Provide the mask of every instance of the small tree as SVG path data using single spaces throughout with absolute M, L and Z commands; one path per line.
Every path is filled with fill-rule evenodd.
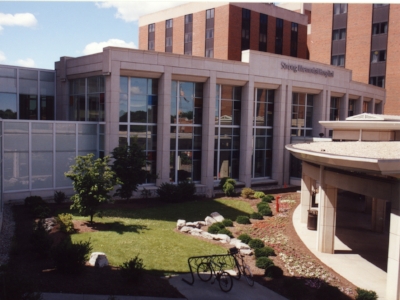
M 98 207 L 101 203 L 106 202 L 111 199 L 109 192 L 113 190 L 114 186 L 118 182 L 115 174 L 108 165 L 109 157 L 94 159 L 94 154 L 89 154 L 85 156 L 79 156 L 75 158 L 76 164 L 71 166 L 70 171 L 64 174 L 73 181 L 73 187 L 76 193 L 76 194 L 71 197 L 72 202 L 71 209 L 77 209 L 82 216 L 90 216 L 90 223 L 93 223 L 93 216 L 99 211 Z
M 125 145 L 117 147 L 113 150 L 112 155 L 114 162 L 112 166 L 112 169 L 116 174 L 121 183 L 121 187 L 117 189 L 115 195 L 127 200 L 128 201 L 132 197 L 132 192 L 137 191 L 139 184 L 144 183 L 149 174 L 144 168 L 146 164 L 146 155 L 145 153 L 135 139 L 131 139 L 130 145 Z

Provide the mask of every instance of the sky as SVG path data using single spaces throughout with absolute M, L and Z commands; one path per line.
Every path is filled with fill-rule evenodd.
M 64 56 L 76 57 L 101 52 L 103 47 L 110 46 L 115 46 L 133 48 L 138 48 L 138 18 L 143 15 L 185 3 L 176 1 L 146 1 L 142 0 L 128 1 L 41 1 L 0 1 L 0 64 L 49 69 L 54 69 L 54 63 Z

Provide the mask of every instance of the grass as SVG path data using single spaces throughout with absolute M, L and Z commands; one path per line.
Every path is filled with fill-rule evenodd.
M 174 231 L 178 219 L 184 219 L 188 221 L 200 221 L 213 212 L 218 212 L 226 218 L 235 219 L 238 215 L 249 214 L 254 211 L 249 204 L 236 200 L 218 199 L 214 200 L 205 200 L 171 204 L 165 206 L 138 210 L 116 209 L 108 209 L 103 212 L 103 218 L 94 218 L 96 223 L 106 224 L 109 226 L 99 226 L 99 231 L 71 235 L 72 242 L 91 240 L 93 251 L 105 252 L 111 265 L 117 266 L 139 254 L 143 260 L 146 270 L 153 270 L 164 274 L 184 272 L 189 272 L 187 259 L 192 256 L 219 254 L 226 254 L 225 248 Z M 88 221 L 88 217 L 80 217 L 76 212 L 72 212 L 75 219 Z

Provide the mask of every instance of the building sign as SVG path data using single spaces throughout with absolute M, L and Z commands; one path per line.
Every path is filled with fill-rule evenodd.
M 325 76 L 323 77 L 334 77 L 334 72 L 329 70 L 324 70 L 319 68 L 315 68 L 305 67 L 302 65 L 296 65 L 288 64 L 284 62 L 281 62 L 281 68 L 287 70 L 291 70 L 296 73 L 298 72 L 309 73 Z

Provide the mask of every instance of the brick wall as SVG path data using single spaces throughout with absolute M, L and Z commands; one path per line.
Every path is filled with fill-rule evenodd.
M 215 8 L 215 12 L 214 17 L 215 15 L 214 26 L 214 58 L 223 59 L 228 59 L 229 32 L 229 11 L 230 5 L 225 5 Z
M 400 5 L 394 4 L 390 4 L 389 20 L 388 43 L 387 53 L 386 74 L 386 103 L 384 109 L 384 114 L 389 114 L 400 115 L 400 69 L 400 59 L 399 61 L 400 53 Z
M 206 10 L 196 13 L 193 14 L 193 33 L 192 54 L 195 56 L 199 56 L 204 57 L 205 55 L 205 38 L 206 32 L 205 34 L 206 22 Z M 214 17 L 215 19 L 215 14 Z
M 172 49 L 173 53 L 180 54 L 184 54 L 184 16 L 182 16 L 173 19 L 173 45 Z
M 276 28 L 276 18 L 271 16 L 268 16 L 268 20 L 267 37 L 267 52 L 274 53 L 275 53 L 275 46 Z
M 348 18 L 347 27 L 346 50 L 346 57 L 345 68 L 353 70 L 352 75 L 353 80 L 365 83 L 369 83 L 369 72 L 370 62 L 372 19 L 372 4 L 348 4 Z
M 160 52 L 165 52 L 165 21 L 163 21 L 155 23 L 155 51 Z
M 232 60 L 241 61 L 241 37 L 242 15 L 242 9 L 239 7 L 233 5 L 229 5 L 229 23 L 228 52 L 227 59 Z
M 291 37 L 291 24 L 292 22 L 285 20 L 283 20 L 283 45 L 282 54 L 285 55 L 290 56 Z
M 333 3 L 312 3 L 312 24 L 310 40 L 309 47 L 310 56 L 310 60 L 319 62 L 327 64 L 330 64 L 331 60 L 332 31 L 332 30 Z
M 307 32 L 307 26 L 298 24 L 298 44 L 297 57 L 307 59 L 308 53 L 308 44 L 307 37 L 308 39 Z
M 250 34 L 250 49 L 253 50 L 259 51 L 259 35 L 260 17 L 260 13 L 253 11 L 251 11 L 251 15 Z
M 138 49 L 143 50 L 147 50 L 148 48 L 148 25 L 144 25 L 146 26 L 141 26 L 139 29 L 139 42 Z

